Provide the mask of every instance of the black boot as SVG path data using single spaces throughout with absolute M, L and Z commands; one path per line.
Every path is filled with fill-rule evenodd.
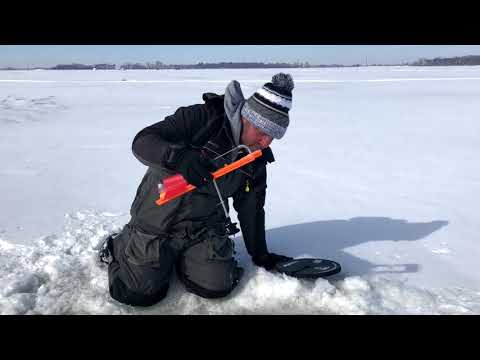
M 104 263 L 108 265 L 113 261 L 113 253 L 112 240 L 119 234 L 115 233 L 106 237 L 102 244 L 101 245 L 98 254 L 98 260 L 102 263 Z

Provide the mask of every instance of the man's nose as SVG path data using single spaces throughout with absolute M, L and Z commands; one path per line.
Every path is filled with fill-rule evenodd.
M 271 143 L 273 140 L 273 138 L 271 136 L 267 135 L 265 136 L 263 136 L 260 142 L 261 147 L 264 149 L 268 147 Z

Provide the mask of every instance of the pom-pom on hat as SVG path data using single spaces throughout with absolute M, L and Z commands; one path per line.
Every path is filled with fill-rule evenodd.
M 251 123 L 262 131 L 276 139 L 281 139 L 284 135 L 289 124 L 289 115 L 288 113 L 292 106 L 292 91 L 294 88 L 294 83 L 290 74 L 278 73 L 272 77 L 272 80 L 256 91 L 245 103 L 241 111 L 241 115 L 247 119 Z

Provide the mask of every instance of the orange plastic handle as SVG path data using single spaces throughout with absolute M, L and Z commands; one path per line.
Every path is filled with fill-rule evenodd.
M 185 181 L 181 175 L 174 175 L 174 176 L 164 179 L 164 186 L 174 186 L 178 188 L 174 191 L 174 195 L 169 195 L 167 191 L 162 191 L 158 200 L 156 200 L 156 204 L 160 206 L 197 188 L 193 185 L 189 184 Z M 214 179 L 220 178 L 226 174 L 231 172 L 253 161 L 262 155 L 262 150 L 257 150 L 240 159 L 219 169 L 212 173 Z
M 223 167 L 223 168 L 217 170 L 213 173 L 212 174 L 214 178 L 215 179 L 216 179 L 224 175 L 245 165 L 253 161 L 257 158 L 263 155 L 261 150 L 257 150 L 245 156 L 239 160 Z

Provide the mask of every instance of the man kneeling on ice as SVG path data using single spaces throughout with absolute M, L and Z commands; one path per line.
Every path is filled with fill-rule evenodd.
M 289 74 L 278 73 L 245 101 L 238 81 L 233 81 L 227 86 L 225 95 L 203 94 L 204 103 L 181 108 L 165 119 L 140 131 L 133 140 L 132 152 L 148 169 L 139 186 L 131 208 L 131 219 L 121 232 L 107 238 L 99 254 L 101 261 L 108 263 L 109 289 L 111 296 L 119 302 L 135 306 L 150 306 L 166 297 L 173 268 L 189 291 L 206 298 L 217 298 L 228 295 L 239 282 L 243 271 L 234 258 L 234 242 L 229 236 L 238 231 L 228 216 L 228 198 L 232 196 L 247 250 L 254 264 L 270 271 L 279 262 L 293 259 L 269 252 L 266 244 L 264 207 L 267 177 L 266 164 L 275 161 L 270 146 L 273 139 L 282 138 L 289 124 L 289 112 L 292 102 L 293 80 Z M 180 173 L 188 183 L 194 185 L 196 189 L 161 206 L 156 204 L 159 194 L 159 186 L 165 178 Z M 211 173 L 247 155 L 247 146 L 252 152 L 261 148 L 263 155 L 252 162 L 214 181 Z

